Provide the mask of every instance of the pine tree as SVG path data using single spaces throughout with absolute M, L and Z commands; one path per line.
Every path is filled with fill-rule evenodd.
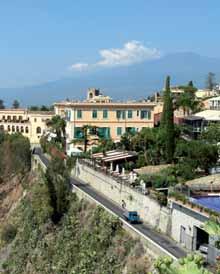
M 165 155 L 166 161 L 167 163 L 171 163 L 173 159 L 174 149 L 175 144 L 174 135 L 174 130 L 173 111 L 173 106 L 171 93 L 170 86 L 170 78 L 169 75 L 166 79 L 166 87 L 164 93 L 163 99 L 164 103 L 162 116 L 161 121 L 161 126 L 163 130 L 164 130 L 166 134 L 165 143 Z
M 20 106 L 19 102 L 17 101 L 19 100 L 14 100 L 12 106 L 14 109 L 18 109 Z

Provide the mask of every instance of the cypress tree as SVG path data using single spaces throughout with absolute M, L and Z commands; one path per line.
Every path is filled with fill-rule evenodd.
M 166 138 L 165 139 L 165 155 L 166 161 L 167 163 L 171 163 L 173 159 L 174 149 L 175 143 L 174 134 L 174 130 L 173 111 L 173 106 L 171 93 L 170 86 L 170 78 L 169 75 L 166 79 L 166 85 L 163 98 L 164 103 L 162 116 L 161 121 L 161 126 L 165 133 Z

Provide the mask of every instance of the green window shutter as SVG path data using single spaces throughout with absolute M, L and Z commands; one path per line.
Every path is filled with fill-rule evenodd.
M 146 119 L 147 117 L 147 111 L 145 110 L 141 110 L 141 119 Z
M 149 110 L 141 110 L 141 119 L 151 119 L 151 111 Z
M 117 136 L 121 136 L 122 134 L 122 127 L 117 127 Z
M 102 128 L 98 128 L 98 136 L 101 138 L 109 139 L 110 137 L 110 128 L 108 127 L 100 127 Z
M 80 139 L 84 137 L 83 134 L 84 136 L 83 131 L 81 127 L 75 127 L 74 134 L 74 138 Z
M 121 112 L 122 111 L 118 110 L 117 109 L 116 114 L 117 119 L 120 119 L 121 117 Z
M 82 118 L 82 110 L 77 110 L 77 118 L 80 119 Z
M 135 127 L 127 127 L 126 130 L 127 133 L 135 133 L 136 131 Z
M 103 110 L 103 118 L 106 119 L 108 118 L 108 110 Z
M 132 110 L 128 110 L 127 118 L 128 116 L 128 118 L 132 118 L 133 117 L 133 113 Z
M 97 118 L 97 110 L 93 110 L 92 113 L 92 118 Z

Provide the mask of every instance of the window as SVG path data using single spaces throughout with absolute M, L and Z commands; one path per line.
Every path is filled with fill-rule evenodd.
M 93 110 L 92 113 L 92 118 L 97 118 L 97 110 Z
M 12 132 L 15 132 L 15 126 L 12 126 Z
M 25 127 L 21 126 L 21 133 L 24 133 L 24 128 Z
M 8 125 L 8 132 L 12 131 L 11 130 L 10 125 Z
M 41 134 L 41 127 L 37 127 L 36 130 L 36 132 L 37 134 Z
M 131 119 L 133 117 L 133 113 L 132 110 L 128 110 L 127 117 Z
M 13 116 L 13 121 L 16 121 L 16 116 Z
M 117 109 L 116 114 L 117 119 L 120 119 L 121 117 L 121 112 L 122 111 L 118 110 Z
M 9 120 L 11 120 L 11 116 L 7 116 L 7 120 L 11 121 Z
M 116 114 L 117 119 L 125 119 L 125 113 L 126 115 L 125 110 L 118 110 L 117 109 Z
M 103 110 L 103 118 L 106 119 L 108 118 L 108 110 Z
M 126 127 L 126 131 L 127 133 L 131 133 L 131 134 L 136 132 L 135 127 Z
M 110 137 L 110 128 L 108 127 L 102 127 L 98 128 L 98 136 L 105 139 L 109 139 Z
M 82 117 L 82 110 L 77 110 L 77 119 L 81 119 Z
M 34 118 L 34 122 L 37 122 L 37 118 Z
M 151 112 L 148 110 L 141 110 L 141 119 L 151 119 Z
M 66 110 L 65 113 L 65 119 L 68 121 L 72 120 L 71 119 L 71 111 L 70 110 Z
M 122 134 L 122 127 L 117 127 L 117 136 L 121 136 Z
M 19 126 L 16 126 L 16 132 L 19 132 Z
M 81 127 L 75 127 L 74 132 L 74 138 L 80 139 L 84 137 L 84 135 L 83 131 Z
M 25 133 L 29 133 L 29 131 L 28 127 L 25 127 Z
M 3 116 L 3 120 L 5 120 L 5 116 Z
M 4 131 L 4 125 L 1 125 L 0 127 L 0 131 Z

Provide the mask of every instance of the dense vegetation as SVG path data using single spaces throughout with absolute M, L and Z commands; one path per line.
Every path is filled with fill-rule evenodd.
M 20 134 L 16 133 L 11 135 L 1 132 L 0 135 L 0 180 L 3 181 L 6 179 L 8 180 L 11 177 L 15 176 L 19 176 L 23 177 L 30 170 L 31 162 L 31 156 L 30 143 L 28 138 L 26 138 Z
M 70 202 L 70 206 L 58 226 L 52 223 L 50 217 L 53 212 L 50 202 L 48 189 L 43 179 L 40 181 L 36 181 L 30 188 L 26 196 L 22 200 L 19 206 L 14 213 L 10 220 L 10 225 L 15 227 L 16 233 L 10 237 L 11 247 L 11 251 L 7 260 L 4 264 L 4 274 L 36 274 L 66 273 L 85 274 L 103 274 L 116 273 L 121 274 L 126 269 L 125 273 L 132 274 L 136 274 L 147 273 L 150 266 L 150 261 L 145 257 L 145 253 L 141 244 L 137 241 L 131 238 L 123 229 L 119 220 L 111 216 L 102 209 L 94 206 L 82 200 L 80 201 L 75 195 L 71 195 Z
M 69 274 L 73 273 L 100 274 L 110 273 L 145 274 L 150 269 L 153 264 L 149 256 L 146 257 L 144 248 L 139 241 L 135 240 L 131 237 L 123 230 L 121 222 L 116 218 L 111 216 L 101 208 L 93 205 L 83 200 L 79 200 L 76 195 L 71 193 L 70 188 L 69 171 L 68 167 L 61 158 L 53 157 L 45 175 L 40 171 L 27 183 L 22 186 L 25 188 L 25 195 L 20 201 L 16 208 L 0 225 L 0 259 L 2 250 L 4 259 L 0 264 L 0 272 L 6 274 L 47 274 L 55 273 L 59 274 L 64 273 Z M 22 176 L 30 174 L 30 145 L 28 140 L 22 136 L 17 134 L 12 135 L 0 134 L 0 140 L 1 146 L 0 161 L 2 173 L 5 176 L 9 176 L 21 174 Z M 11 168 L 6 169 L 6 162 Z M 2 175 L 2 180 L 6 178 Z

